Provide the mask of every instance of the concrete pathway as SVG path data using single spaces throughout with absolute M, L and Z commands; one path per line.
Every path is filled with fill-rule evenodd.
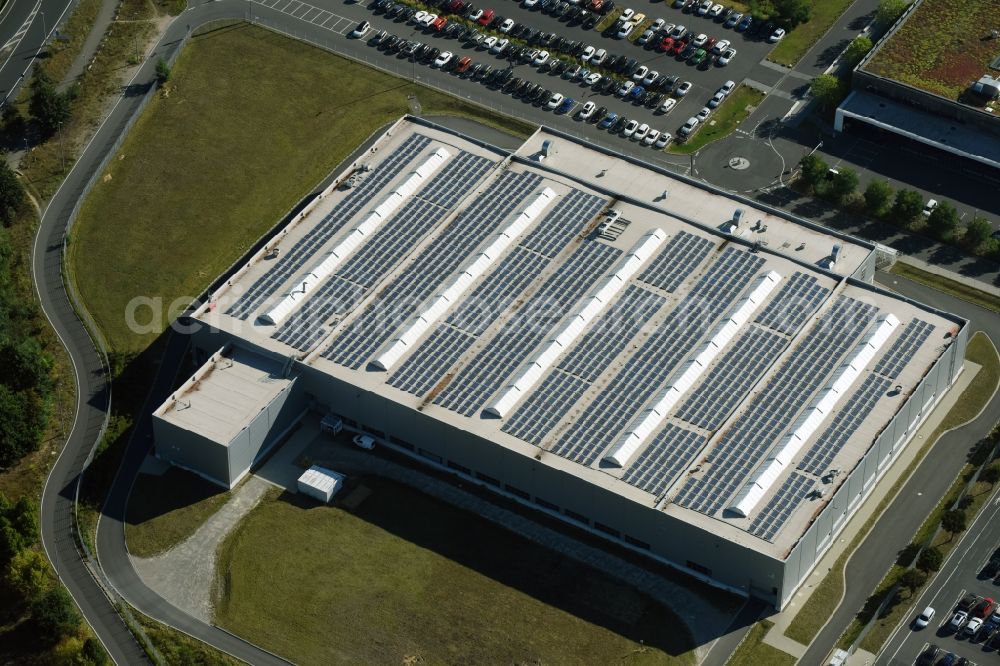
M 906 470 L 933 431 L 948 413 L 981 368 L 976 364 L 967 361 L 965 369 L 950 391 L 931 413 L 917 432 L 914 438 L 890 467 L 857 512 L 853 515 L 833 546 L 825 553 L 789 604 L 781 612 L 767 617 L 775 626 L 764 636 L 764 642 L 798 658 L 803 657 L 808 647 L 786 636 L 785 632 L 797 614 L 816 588 L 831 571 L 838 558 L 843 554 L 858 533 L 873 515 L 878 505 L 882 501 Z
M 501 507 L 451 484 L 425 474 L 420 471 L 339 443 L 325 436 L 317 436 L 304 453 L 309 461 L 348 474 L 370 474 L 406 484 L 433 497 L 476 514 L 510 531 L 568 557 L 602 571 L 643 592 L 670 608 L 686 623 L 696 642 L 696 654 L 699 665 L 706 657 L 716 639 L 727 634 L 733 615 L 719 610 L 701 596 L 686 588 L 601 549 L 584 544 L 558 531 L 542 526 L 519 514 Z
M 88 68 L 95 57 L 108 28 L 114 20 L 119 4 L 119 0 L 103 0 L 96 18 L 76 58 L 73 62 L 65 77 L 60 83 L 59 88 L 64 90 L 81 78 Z
M 211 623 L 213 614 L 212 593 L 216 567 L 216 551 L 225 538 L 239 522 L 257 503 L 270 487 L 268 483 L 256 477 L 251 477 L 234 492 L 231 499 L 202 525 L 191 537 L 161 555 L 150 558 L 131 557 L 133 565 L 144 583 L 177 607 L 207 623 Z

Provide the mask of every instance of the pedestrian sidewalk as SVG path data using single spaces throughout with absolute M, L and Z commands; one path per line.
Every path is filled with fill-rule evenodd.
M 980 369 L 980 365 L 966 361 L 964 370 L 953 387 L 937 405 L 896 460 L 887 470 L 858 510 L 850 519 L 834 543 L 819 561 L 808 578 L 803 583 L 793 598 L 782 611 L 768 618 L 775 626 L 764 636 L 764 642 L 797 658 L 801 658 L 808 647 L 786 636 L 785 632 L 798 613 L 808 601 L 813 591 L 833 569 L 834 565 L 875 512 L 878 506 L 903 475 L 929 437 L 956 403 Z
M 64 90 L 79 80 L 87 70 L 97 53 L 107 30 L 114 20 L 121 0 L 103 0 L 96 18 L 81 48 L 80 52 L 72 64 L 65 77 L 59 84 L 59 89 Z
M 928 262 L 913 256 L 907 255 L 900 255 L 897 260 L 901 263 L 907 264 L 924 271 L 940 276 L 1000 298 L 1000 288 L 983 280 L 966 276 L 954 271 Z

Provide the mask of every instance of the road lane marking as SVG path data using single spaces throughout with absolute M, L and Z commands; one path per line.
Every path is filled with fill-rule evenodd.
M 12 55 L 29 29 L 39 11 L 41 0 L 38 0 L 25 20 L 15 33 L 0 49 L 0 56 L 9 53 L 7 60 Z M 4 65 L 7 65 L 5 60 Z

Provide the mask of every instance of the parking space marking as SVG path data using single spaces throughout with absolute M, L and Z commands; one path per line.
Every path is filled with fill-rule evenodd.
M 249 0 L 255 3 L 275 10 L 292 17 L 342 35 L 346 35 L 354 24 L 352 20 L 316 6 L 296 0 L 290 0 L 282 6 L 282 0 Z

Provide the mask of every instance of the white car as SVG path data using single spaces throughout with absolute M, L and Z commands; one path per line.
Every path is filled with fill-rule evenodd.
M 622 132 L 626 138 L 631 138 L 636 132 L 639 126 L 638 121 L 634 120 L 629 120 Z
M 718 54 L 722 53 L 730 47 L 731 43 L 729 40 L 720 40 L 714 45 L 712 49 L 712 53 Z
M 493 46 L 490 49 L 490 53 L 497 55 L 501 54 L 508 48 L 509 44 L 509 39 L 504 38 L 495 42 Z
M 659 136 L 659 131 L 654 129 L 650 129 L 646 135 L 642 140 L 642 144 L 647 146 L 651 146 L 658 140 Z
M 625 8 L 622 12 L 618 18 L 626 23 L 631 21 L 635 14 L 634 10 L 630 8 Z
M 719 106 L 725 99 L 726 95 L 721 92 L 717 92 L 708 103 L 708 107 L 715 108 Z
M 711 114 L 711 109 L 708 107 L 704 107 L 694 116 L 701 122 L 705 122 Z
M 645 86 L 650 86 L 660 75 L 658 71 L 654 70 L 649 70 L 647 74 L 643 78 L 641 83 Z
M 442 67 L 448 63 L 453 57 L 452 52 L 448 51 L 443 51 L 437 58 L 433 63 L 433 67 Z
M 469 21 L 473 22 L 477 22 L 482 16 L 485 10 L 481 9 L 476 9 L 467 17 Z
M 695 117 L 690 117 L 679 130 L 679 134 L 685 136 L 689 136 L 696 128 L 701 122 Z
M 563 95 L 559 93 L 554 93 L 547 103 L 547 108 L 551 109 L 555 109 L 559 107 L 562 103 L 564 99 Z
M 491 49 L 495 45 L 498 40 L 497 36 L 489 36 L 480 43 L 480 47 L 484 49 Z
M 653 32 L 659 32 L 663 30 L 666 25 L 665 19 L 661 18 L 656 18 L 653 22 L 649 27 Z
M 642 141 L 648 134 L 651 128 L 647 124 L 643 123 L 637 128 L 635 132 L 632 136 L 632 140 L 638 141 Z
M 589 120 L 593 115 L 596 109 L 596 104 L 592 101 L 587 101 L 583 106 L 578 113 L 577 118 L 584 121 Z
M 428 28 L 438 17 L 436 14 L 430 13 L 425 13 L 424 17 L 417 23 L 424 28 Z
M 429 12 L 423 11 L 417 11 L 411 18 L 409 22 L 413 24 L 420 24 Z
M 511 31 L 515 23 L 512 19 L 508 18 L 502 22 L 498 29 L 501 33 L 507 34 Z
M 914 627 L 917 629 L 922 629 L 928 626 L 935 616 L 935 608 L 928 606 L 921 613 L 914 621 Z
M 359 39 L 363 37 L 371 28 L 370 23 L 366 21 L 362 21 L 351 33 L 351 37 Z
M 621 27 L 616 35 L 618 39 L 627 39 L 634 29 L 635 25 L 626 21 Z
M 675 88 L 674 93 L 677 97 L 682 97 L 689 93 L 693 86 L 691 82 L 687 81 L 683 81 Z
M 698 16 L 704 16 L 708 13 L 711 8 L 713 4 L 711 0 L 702 0 L 698 6 L 697 11 Z
M 781 40 L 785 35 L 785 30 L 781 28 L 777 28 L 768 38 L 768 42 L 775 43 Z
M 607 57 L 607 51 L 602 48 L 596 51 L 590 61 L 590 65 L 599 66 L 603 64 Z
M 736 55 L 737 51 L 733 48 L 729 48 L 720 55 L 716 61 L 719 66 L 727 66 Z
M 374 449 L 375 441 L 371 436 L 359 434 L 354 436 L 352 441 L 357 446 L 368 451 Z
M 524 0 L 523 6 L 526 8 L 530 9 L 536 6 L 539 0 Z
M 672 138 L 671 134 L 663 130 L 660 134 L 655 143 L 655 147 L 659 149 L 665 148 L 670 142 Z
M 983 623 L 983 619 L 976 617 L 972 617 L 965 626 L 963 630 L 964 634 L 970 636 L 974 636 L 979 630 Z
M 642 35 L 636 40 L 636 44 L 641 46 L 648 44 L 649 40 L 653 39 L 655 35 L 655 31 L 648 29 L 642 33 Z
M 649 71 L 649 67 L 642 65 L 635 71 L 632 77 L 633 81 L 639 82 L 643 80 Z
M 667 97 L 657 111 L 662 114 L 670 113 L 676 105 L 677 100 L 671 97 Z
M 544 50 L 539 52 L 533 60 L 533 64 L 536 66 L 540 66 L 545 64 L 549 60 L 550 56 L 549 52 Z
M 585 63 L 589 63 L 594 56 L 596 52 L 595 47 L 588 45 L 584 49 L 580 56 L 582 61 Z
M 584 78 L 584 83 L 589 86 L 596 84 L 602 77 L 601 73 L 593 72 Z
M 674 27 L 669 33 L 670 37 L 675 40 L 682 38 L 687 32 L 686 26 L 679 24 Z
M 721 15 L 725 8 L 722 4 L 713 4 L 706 14 L 713 19 Z
M 708 36 L 703 33 L 699 33 L 692 41 L 693 45 L 699 48 L 703 47 L 708 41 Z
M 630 93 L 634 87 L 635 83 L 631 81 L 624 81 L 618 89 L 616 93 L 619 97 L 623 97 Z
M 731 80 L 727 80 L 719 89 L 718 92 L 722 93 L 723 95 L 727 96 L 734 90 L 736 86 L 735 82 Z
M 968 619 L 968 613 L 964 611 L 957 611 L 950 621 L 948 627 L 955 632 L 959 631 Z
M 926 204 L 922 212 L 924 217 L 929 217 L 934 210 L 940 204 L 934 199 L 929 199 Z

